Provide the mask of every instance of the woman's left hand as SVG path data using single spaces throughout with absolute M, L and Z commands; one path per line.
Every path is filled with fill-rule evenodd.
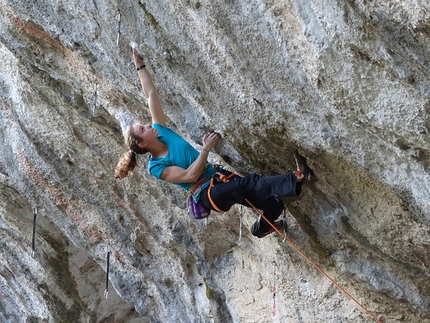
M 210 132 L 212 133 L 206 134 L 204 135 L 203 140 L 203 149 L 210 150 L 221 140 L 221 136 L 219 133 L 215 132 Z
M 135 67 L 137 68 L 143 65 L 144 63 L 143 58 L 139 56 L 139 55 L 135 49 L 133 47 L 132 50 L 134 59 Z

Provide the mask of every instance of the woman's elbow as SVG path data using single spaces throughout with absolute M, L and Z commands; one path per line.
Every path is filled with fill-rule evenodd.
M 155 88 L 151 88 L 147 90 L 145 94 L 146 94 L 147 99 L 158 100 L 158 94 Z
M 201 175 L 201 173 L 197 172 L 190 172 L 187 177 L 187 182 L 193 182 L 191 183 L 197 182 Z
M 193 183 L 198 181 L 198 180 L 200 176 L 199 174 L 195 174 L 189 178 L 189 182 Z

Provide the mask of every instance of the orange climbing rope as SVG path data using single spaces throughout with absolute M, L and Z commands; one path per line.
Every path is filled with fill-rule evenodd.
M 263 213 L 252 204 L 249 200 L 245 198 L 246 202 L 265 220 L 270 224 L 272 228 L 300 254 L 303 257 L 311 264 L 322 274 L 328 279 L 341 291 L 346 295 L 360 307 L 370 316 L 378 323 L 383 323 L 379 319 L 368 310 L 359 302 L 343 288 L 333 279 L 327 274 L 313 261 L 307 256 L 290 240 L 272 223 L 267 219 Z

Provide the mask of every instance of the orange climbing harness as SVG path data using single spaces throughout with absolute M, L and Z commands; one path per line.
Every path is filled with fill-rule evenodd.
M 232 173 L 228 175 L 227 176 L 221 173 L 216 173 L 211 179 L 211 181 L 208 190 L 208 198 L 212 206 L 216 211 L 224 213 L 228 211 L 230 209 L 224 210 L 222 210 L 216 205 L 211 197 L 211 189 L 215 186 L 214 182 L 215 180 L 219 181 L 224 182 L 224 183 L 229 181 L 231 177 L 232 177 L 236 174 Z
M 201 190 L 202 186 L 208 181 L 211 180 L 208 178 L 202 178 L 193 185 L 188 191 L 188 193 L 194 197 L 199 190 Z
M 194 197 L 198 194 L 200 194 L 200 192 L 202 189 L 207 187 L 206 184 L 208 182 L 212 179 L 208 177 L 203 177 L 205 178 L 202 178 L 196 182 L 188 189 L 188 193 L 190 193 L 190 195 Z M 207 162 L 203 171 L 202 170 L 202 174 L 212 165 Z M 217 169 L 222 167 L 216 164 L 212 164 L 213 169 Z
M 368 310 L 359 302 L 343 288 L 333 279 L 327 274 L 314 262 L 307 256 L 290 240 L 272 223 L 267 219 L 263 213 L 252 204 L 249 200 L 245 198 L 245 200 L 263 219 L 270 224 L 271 227 L 286 241 L 303 257 L 311 264 L 322 274 L 328 279 L 341 291 L 353 301 L 378 323 L 383 323 L 379 319 Z
M 267 219 L 265 215 L 246 198 L 244 199 L 268 224 L 287 242 L 304 258 L 311 264 L 323 275 L 335 285 L 336 287 L 353 301 L 378 323 L 382 323 L 379 319 L 368 310 L 359 302 L 343 288 L 333 279 L 327 274 L 313 261 L 307 256 L 290 240 L 272 223 Z M 211 180 L 208 191 L 208 197 L 211 204 L 213 208 L 219 212 L 226 212 L 229 210 L 222 210 L 216 205 L 211 197 L 211 188 L 215 185 L 214 180 L 222 181 L 223 182 L 227 182 L 236 174 L 231 174 L 227 176 L 220 173 L 216 173 L 214 177 L 211 178 Z

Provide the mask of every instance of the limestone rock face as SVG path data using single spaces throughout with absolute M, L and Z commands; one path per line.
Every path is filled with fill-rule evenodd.
M 293 154 L 296 148 L 309 159 L 318 181 L 305 184 L 303 196 L 286 199 L 287 238 L 377 318 L 383 322 L 430 322 L 430 74 L 430 7 L 428 1 L 314 1 L 310 0 L 270 1 L 245 0 L 225 1 L 186 0 L 176 1 L 124 1 L 0 0 L 0 225 L 0 322 L 374 322 L 373 318 L 349 298 L 277 234 L 258 240 L 247 230 L 259 215 L 249 209 L 236 206 L 225 214 L 213 212 L 208 220 L 193 221 L 186 212 L 186 193 L 179 188 L 152 178 L 146 170 L 147 157 L 140 157 L 140 167 L 130 178 L 119 181 L 112 176 L 120 156 L 126 152 L 122 133 L 132 121 L 149 122 L 150 118 L 129 48 L 136 45 L 153 76 L 170 126 L 199 149 L 203 134 L 213 128 L 224 137 L 209 158 L 241 173 L 278 174 L 295 168 Z M 107 248 L 110 252 L 109 297 L 104 299 Z M 34 257 L 31 253 L 34 206 L 37 210 Z

